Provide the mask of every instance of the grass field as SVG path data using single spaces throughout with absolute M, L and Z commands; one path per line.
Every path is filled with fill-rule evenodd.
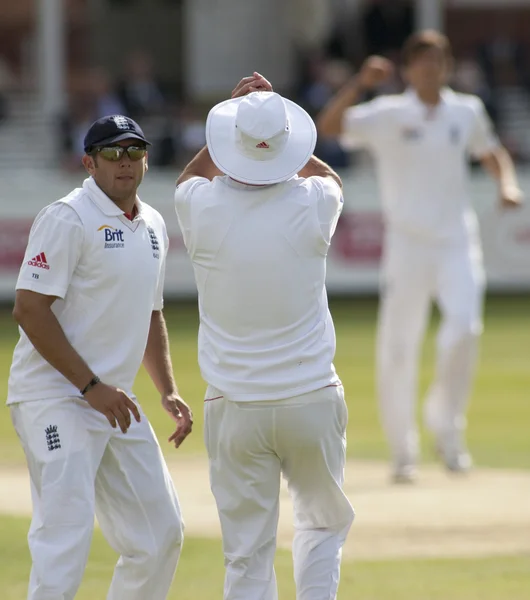
M 485 333 L 482 340 L 480 367 L 472 399 L 469 422 L 469 442 L 478 464 L 486 466 L 513 467 L 530 467 L 530 436 L 528 430 L 530 418 L 530 298 L 526 297 L 490 298 L 487 304 Z M 385 458 L 387 454 L 378 419 L 374 385 L 374 328 L 376 305 L 372 300 L 338 301 L 331 305 L 337 331 L 336 367 L 344 383 L 350 411 L 349 437 L 349 455 L 358 458 Z M 203 452 L 202 429 L 202 403 L 205 386 L 200 377 L 197 362 L 197 313 L 195 305 L 177 305 L 166 308 L 174 366 L 181 393 L 194 409 L 196 424 L 194 433 L 179 451 L 187 453 Z M 159 406 L 158 395 L 143 368 L 137 380 L 135 391 L 161 440 L 164 451 L 173 452 L 173 448 L 164 442 L 171 430 L 171 424 Z M 18 334 L 7 309 L 0 313 L 0 389 L 5 390 L 13 348 Z M 6 410 L 0 419 L 0 462 L 7 463 L 24 460 Z M 420 377 L 420 390 L 425 391 L 433 372 L 435 314 L 426 342 Z M 430 445 L 425 443 L 425 459 L 432 458 Z
M 343 563 L 339 597 L 349 600 L 528 600 L 530 589 L 530 557 L 504 557 L 483 559 L 390 561 Z M 220 600 L 222 596 L 223 568 L 220 541 L 187 538 L 169 600 Z M 3 541 L 0 547 L 0 583 L 2 587 L 2 600 L 21 600 L 25 597 L 29 566 L 25 539 L 28 523 L 26 519 L 0 518 L 0 534 Z M 107 545 L 100 532 L 96 530 L 89 562 L 83 583 L 75 600 L 103 600 L 111 578 L 116 556 Z M 281 598 L 294 600 L 295 595 L 291 572 L 292 568 L 291 558 L 286 551 L 278 551 L 276 569 Z
M 469 444 L 478 465 L 507 468 L 530 468 L 530 297 L 508 298 L 490 298 L 487 303 L 486 328 L 481 347 L 481 360 L 470 411 Z M 530 598 L 530 555 L 483 559 L 362 561 L 344 564 L 340 595 L 343 599 L 376 600 L 505 600 L 525 600 Z M 373 359 L 376 304 L 371 300 L 333 301 L 332 310 L 337 327 L 338 345 L 336 366 L 345 385 L 350 412 L 349 437 L 349 455 L 356 458 L 385 459 L 387 455 L 378 420 L 374 386 Z M 166 309 L 175 369 L 182 394 L 193 407 L 196 417 L 196 427 L 193 435 L 178 452 L 187 454 L 203 453 L 202 430 L 202 400 L 204 389 L 196 362 L 197 311 L 194 305 L 175 305 Z M 188 538 L 170 599 L 188 600 L 218 600 L 221 596 L 223 572 L 221 549 L 218 541 Z M 25 598 L 29 561 L 26 545 L 27 519 L 0 517 L 0 585 L 2 600 L 20 600 Z M 103 599 L 116 557 L 96 530 L 89 566 L 78 599 Z M 164 441 L 171 430 L 171 424 L 158 405 L 158 396 L 143 370 L 137 380 L 136 391 L 168 455 L 176 451 Z M 17 332 L 8 310 L 0 311 L 0 385 L 5 391 L 12 350 L 17 338 Z M 0 419 L 0 463 L 12 465 L 24 461 L 10 422 L 8 411 L 4 410 Z M 277 561 L 281 598 L 295 598 L 289 553 L 280 550 Z M 420 378 L 420 390 L 425 391 L 433 371 L 435 316 L 426 340 Z M 424 459 L 433 459 L 429 441 L 424 439 Z

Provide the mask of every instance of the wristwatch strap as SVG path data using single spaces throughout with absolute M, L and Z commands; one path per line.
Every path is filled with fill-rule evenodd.
M 80 391 L 81 395 L 83 396 L 91 389 L 101 381 L 99 377 L 98 376 L 94 376 L 90 381 L 85 388 Z

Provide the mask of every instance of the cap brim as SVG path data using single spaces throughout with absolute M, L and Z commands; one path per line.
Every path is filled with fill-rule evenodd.
M 129 139 L 137 139 L 143 142 L 148 145 L 153 145 L 147 140 L 142 136 L 129 132 L 125 132 L 125 133 L 109 137 L 95 143 L 90 147 L 101 146 L 112 143 Z
M 290 131 L 289 138 L 283 150 L 273 159 L 266 161 L 257 161 L 246 157 L 237 150 L 235 119 L 238 107 L 243 98 L 237 98 L 222 102 L 214 107 L 208 115 L 206 126 L 206 139 L 211 158 L 219 170 L 232 178 L 244 183 L 258 185 L 264 185 L 282 182 L 296 175 L 305 165 L 313 154 L 317 139 L 317 134 L 315 124 L 307 112 L 295 103 L 284 98 L 290 125 Z

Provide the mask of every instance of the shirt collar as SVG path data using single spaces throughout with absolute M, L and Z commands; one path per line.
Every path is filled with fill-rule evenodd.
M 224 183 L 231 187 L 235 189 L 252 191 L 268 189 L 278 184 L 249 185 L 235 180 L 228 176 L 223 176 L 222 179 Z M 290 181 L 298 176 L 296 175 L 285 181 Z M 285 183 L 284 181 L 279 183 Z
M 102 212 L 107 216 L 119 216 L 125 214 L 100 188 L 92 177 L 86 178 L 83 183 L 83 189 L 88 192 L 91 198 Z M 142 216 L 143 208 L 143 204 L 137 196 L 136 198 L 137 216 Z
M 455 94 L 453 90 L 449 87 L 445 87 L 441 89 L 440 98 L 440 105 L 446 105 L 451 101 Z M 404 95 L 415 103 L 425 107 L 425 104 L 421 101 L 416 92 L 412 87 L 408 87 L 404 93 Z

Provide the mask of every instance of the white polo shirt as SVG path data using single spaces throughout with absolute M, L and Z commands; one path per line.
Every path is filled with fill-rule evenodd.
M 385 217 L 390 230 L 399 231 L 428 239 L 439 240 L 461 238 L 476 234 L 477 223 L 467 190 L 468 161 L 469 155 L 479 159 L 499 145 L 481 99 L 475 96 L 456 93 L 445 88 L 439 105 L 432 110 L 423 104 L 412 89 L 401 95 L 379 97 L 372 101 L 349 108 L 345 113 L 343 127 L 343 144 L 349 148 L 368 148 L 376 161 Z
M 339 186 L 329 178 L 312 177 L 305 179 L 296 177 L 280 184 L 258 187 L 238 183 L 226 176 L 212 179 L 193 178 L 177 187 L 175 198 L 177 215 L 187 249 L 193 264 L 199 297 L 200 320 L 199 341 L 199 363 L 204 380 L 233 401 L 258 401 L 283 399 L 315 390 L 339 381 L 333 365 L 335 350 L 335 331 L 328 307 L 325 285 L 327 251 L 342 208 L 342 195 Z
M 116 386 L 131 394 L 133 383 L 142 361 L 147 341 L 152 311 L 162 309 L 165 260 L 168 248 L 168 238 L 164 221 L 156 210 L 137 199 L 138 213 L 132 221 L 102 192 L 93 179 L 89 178 L 66 197 L 44 208 L 34 221 L 16 288 L 59 297 L 51 306 L 68 340 L 89 366 L 105 383 Z M 74 396 L 80 396 L 79 390 L 41 357 L 22 330 L 21 337 L 15 349 L 8 385 L 8 403 Z

